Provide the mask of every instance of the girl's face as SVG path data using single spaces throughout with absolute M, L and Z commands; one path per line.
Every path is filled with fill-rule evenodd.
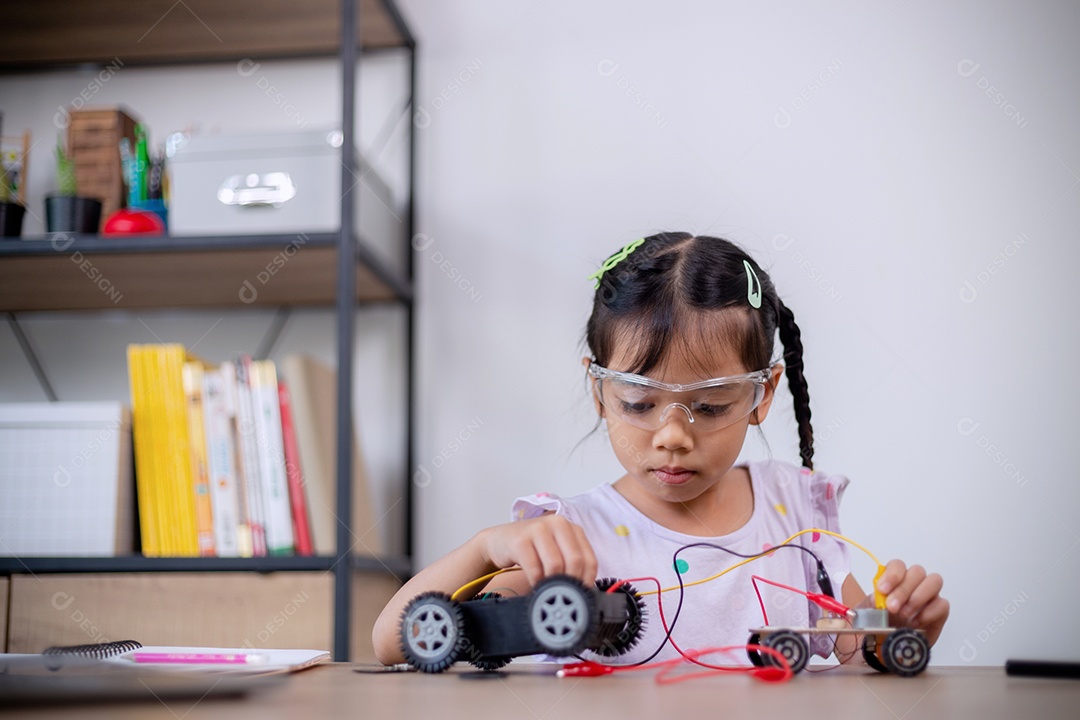
M 726 427 L 706 432 L 700 430 L 702 423 L 691 423 L 689 414 L 677 407 L 671 407 L 665 415 L 663 424 L 656 430 L 644 429 L 624 420 L 597 401 L 597 409 L 605 419 L 613 449 L 636 493 L 643 492 L 647 497 L 671 503 L 691 503 L 714 489 L 733 466 L 741 450 L 749 425 L 759 423 L 767 414 L 781 370 L 779 365 L 771 370 L 763 398 L 756 411 Z M 699 362 L 694 364 L 677 342 L 667 354 L 662 365 L 649 373 L 648 378 L 671 384 L 688 384 L 712 378 L 728 377 L 762 369 L 745 367 L 730 346 L 722 347 L 711 353 L 712 364 L 704 376 Z M 633 348 L 621 343 L 609 363 L 609 369 L 627 371 Z

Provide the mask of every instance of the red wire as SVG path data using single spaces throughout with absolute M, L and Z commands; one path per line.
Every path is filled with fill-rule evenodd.
M 647 581 L 657 584 L 657 605 L 662 625 L 668 640 L 681 657 L 666 661 L 633 666 L 621 666 L 605 665 L 589 661 L 575 665 L 564 666 L 564 671 L 571 669 L 567 674 L 590 675 L 607 674 L 611 672 L 650 669 L 660 667 L 664 668 L 657 676 L 656 681 L 663 684 L 677 682 L 722 672 L 734 672 L 747 673 L 766 681 L 784 681 L 794 676 L 789 664 L 780 653 L 771 648 L 761 645 L 724 646 L 686 652 L 680 648 L 671 635 L 663 610 L 662 585 L 656 577 L 642 577 L 619 580 L 605 591 L 611 594 L 630 582 Z M 824 594 L 810 592 L 753 574 L 751 578 L 759 602 L 765 626 L 769 624 L 766 608 L 758 585 L 758 581 L 800 594 L 823 609 L 844 616 L 851 612 L 847 606 Z M 698 659 L 703 655 L 739 649 L 767 654 L 777 659 L 781 667 L 762 667 L 722 666 L 704 662 Z M 686 660 L 712 671 L 684 674 L 671 679 L 667 678 L 667 673 Z
M 605 591 L 611 593 L 631 582 L 648 581 L 656 584 L 658 612 L 666 637 L 681 657 L 664 661 L 632 666 L 605 665 L 591 661 L 563 666 L 562 676 L 594 676 L 616 672 L 663 668 L 656 678 L 657 683 L 669 684 L 723 672 L 731 672 L 749 674 L 764 681 L 777 682 L 789 679 L 793 676 L 790 665 L 784 656 L 774 649 L 760 645 L 743 645 L 716 647 L 687 651 L 682 650 L 671 636 L 663 608 L 661 583 L 656 577 L 640 577 L 620 580 Z M 779 666 L 765 667 L 722 666 L 704 662 L 698 659 L 702 656 L 719 652 L 729 652 L 733 650 L 755 651 L 769 655 L 775 659 Z M 710 671 L 684 674 L 671 678 L 667 676 L 674 668 L 686 661 L 696 664 Z
M 756 588 L 756 582 L 759 581 L 778 587 L 792 591 L 805 596 L 809 596 L 809 593 L 800 589 L 771 580 L 756 575 L 752 575 L 752 582 L 754 582 Z
M 809 592 L 755 575 L 751 578 L 761 606 L 766 626 L 768 621 L 757 583 L 759 581 L 800 594 L 824 610 L 845 616 L 851 611 L 849 607 L 829 596 L 821 593 Z
M 752 582 L 759 604 L 763 618 L 763 624 L 767 627 L 769 623 L 766 610 L 760 590 L 756 582 L 757 576 L 752 576 Z

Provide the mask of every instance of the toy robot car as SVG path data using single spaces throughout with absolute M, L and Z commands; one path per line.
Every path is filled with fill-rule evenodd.
M 787 661 L 795 674 L 805 668 L 810 654 L 807 636 L 821 634 L 831 635 L 863 634 L 862 652 L 867 665 L 879 672 L 887 672 L 906 677 L 917 675 L 924 671 L 930 661 L 930 647 L 922 631 L 906 628 L 899 629 L 888 627 L 887 611 L 874 609 L 858 609 L 853 611 L 855 617 L 852 625 L 836 615 L 824 616 L 815 628 L 790 628 L 769 626 L 752 629 L 748 644 L 769 647 L 779 652 Z M 771 655 L 748 649 L 749 660 L 756 666 L 779 664 Z
M 440 673 L 459 660 L 466 660 L 481 670 L 495 670 L 505 665 L 514 657 L 542 653 L 558 656 L 570 656 L 589 650 L 608 657 L 623 654 L 639 641 L 645 620 L 642 601 L 628 584 L 622 584 L 613 592 L 606 591 L 618 582 L 610 579 L 598 580 L 595 587 L 588 587 L 569 575 L 553 575 L 541 581 L 525 596 L 506 598 L 490 592 L 468 601 L 458 602 L 445 593 L 434 591 L 422 593 L 409 602 L 403 612 L 400 632 L 401 648 L 408 664 L 422 672 Z

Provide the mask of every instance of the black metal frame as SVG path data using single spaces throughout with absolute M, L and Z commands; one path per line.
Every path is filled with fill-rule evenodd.
M 334 610 L 334 658 L 339 661 L 348 661 L 351 623 L 351 583 L 354 566 L 351 513 L 352 441 L 352 382 L 355 312 L 355 265 L 359 255 L 367 262 L 375 260 L 362 242 L 358 244 L 354 229 L 355 143 L 356 62 L 361 48 L 357 0 L 341 0 L 341 31 L 340 54 L 342 85 L 341 205 L 340 210 L 337 304 L 338 371 L 337 404 L 337 558 L 333 567 L 335 575 Z M 415 126 L 412 120 L 416 78 L 416 43 L 393 0 L 382 0 L 384 7 L 393 19 L 409 52 L 409 147 L 407 228 L 406 281 L 411 291 L 413 280 L 413 259 L 411 240 L 414 230 L 415 156 Z M 406 390 L 406 476 L 405 480 L 406 520 L 406 557 L 412 557 L 412 487 L 414 404 L 414 308 L 411 298 L 406 302 L 406 347 L 407 367 Z
M 242 558 L 78 557 L 0 557 L 0 576 L 21 573 L 115 572 L 292 571 L 326 571 L 334 573 L 334 660 L 347 661 L 349 657 L 352 574 L 356 571 L 391 572 L 403 578 L 411 574 L 412 536 L 412 475 L 414 464 L 415 383 L 413 279 L 414 260 L 411 243 L 415 227 L 416 132 L 412 119 L 416 85 L 416 42 L 393 0 L 380 0 L 401 34 L 408 57 L 409 93 L 409 138 L 406 258 L 405 278 L 387 268 L 356 234 L 354 192 L 356 182 L 355 143 L 356 64 L 362 49 L 358 29 L 358 0 L 341 0 L 340 59 L 342 72 L 341 223 L 337 233 L 308 233 L 305 241 L 307 245 L 338 248 L 336 295 L 338 383 L 337 394 L 337 548 L 335 556 Z M 406 311 L 406 382 L 405 547 L 403 556 L 372 557 L 353 553 L 351 510 L 352 447 L 352 376 L 355 338 L 356 292 L 356 263 L 361 262 L 391 289 Z M 106 244 L 96 236 L 72 235 L 64 250 L 87 254 L 164 254 L 180 252 L 207 252 L 278 247 L 292 241 L 296 235 L 260 235 L 142 238 L 110 238 Z M 54 255 L 51 243 L 22 242 L 0 244 L 0 257 Z

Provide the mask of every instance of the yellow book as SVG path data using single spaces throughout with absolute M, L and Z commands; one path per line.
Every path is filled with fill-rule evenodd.
M 183 347 L 177 344 L 153 344 L 129 347 L 129 359 L 142 370 L 133 381 L 133 403 L 141 408 L 136 428 L 136 466 L 139 473 L 140 505 L 141 520 L 145 504 L 147 523 L 143 530 L 144 554 L 152 556 L 198 556 L 199 550 L 196 523 L 195 499 L 187 404 L 184 392 L 183 365 L 187 357 Z
M 160 372 L 157 362 L 157 354 L 151 346 L 142 346 L 142 357 L 144 385 L 143 391 L 146 402 L 147 449 L 149 454 L 150 473 L 147 481 L 152 495 L 151 502 L 156 519 L 155 528 L 157 556 L 170 555 L 166 531 L 169 521 L 166 501 L 167 495 L 163 470 L 162 454 L 160 450 L 162 439 L 161 421 L 160 417 L 161 409 L 160 393 L 158 389 L 160 382 Z
M 185 399 L 191 464 L 193 494 L 197 537 L 197 548 L 199 556 L 214 556 L 216 553 L 207 451 L 204 424 L 203 390 L 204 370 L 203 364 L 196 360 L 189 360 L 182 365 L 182 376 Z
M 187 557 L 199 556 L 198 544 L 189 435 L 186 405 L 183 386 L 183 365 L 186 359 L 186 353 L 182 345 L 170 344 L 162 348 L 165 365 L 164 387 L 166 443 L 171 496 L 176 518 L 173 535 L 175 555 Z
M 155 494 L 152 488 L 153 466 L 153 457 L 148 418 L 149 410 L 146 389 L 145 364 L 145 352 L 141 345 L 128 345 L 127 352 L 129 381 L 131 393 L 133 440 L 135 456 L 136 482 L 142 551 L 144 555 L 154 557 L 161 555 L 158 540 L 157 513 Z
M 173 529 L 176 525 L 175 507 L 171 501 L 171 481 L 169 470 L 167 443 L 168 438 L 165 414 L 165 402 L 164 381 L 165 375 L 164 356 L 159 346 L 145 345 L 144 350 L 146 360 L 150 434 L 153 469 L 152 480 L 158 514 L 158 543 L 161 556 L 173 556 L 177 555 Z
M 168 434 L 165 415 L 164 394 L 164 381 L 165 373 L 162 354 L 158 346 L 149 345 L 145 347 L 146 357 L 150 411 L 151 439 L 153 443 L 154 473 L 154 484 L 158 513 L 158 541 L 162 556 L 176 556 L 176 550 L 173 529 L 176 523 L 175 509 L 171 499 L 171 481 L 168 468 L 167 448 Z
M 158 355 L 151 346 L 144 346 L 143 350 L 144 376 L 146 384 L 144 390 L 146 394 L 148 413 L 148 438 L 152 469 L 150 477 L 151 491 L 154 496 L 152 500 L 157 518 L 156 527 L 158 556 L 165 556 L 171 554 L 168 539 L 167 529 L 170 523 L 168 511 L 166 481 L 164 471 L 163 454 L 160 449 L 163 442 L 163 432 L 161 422 L 161 394 L 159 389 L 161 373 L 158 364 Z

